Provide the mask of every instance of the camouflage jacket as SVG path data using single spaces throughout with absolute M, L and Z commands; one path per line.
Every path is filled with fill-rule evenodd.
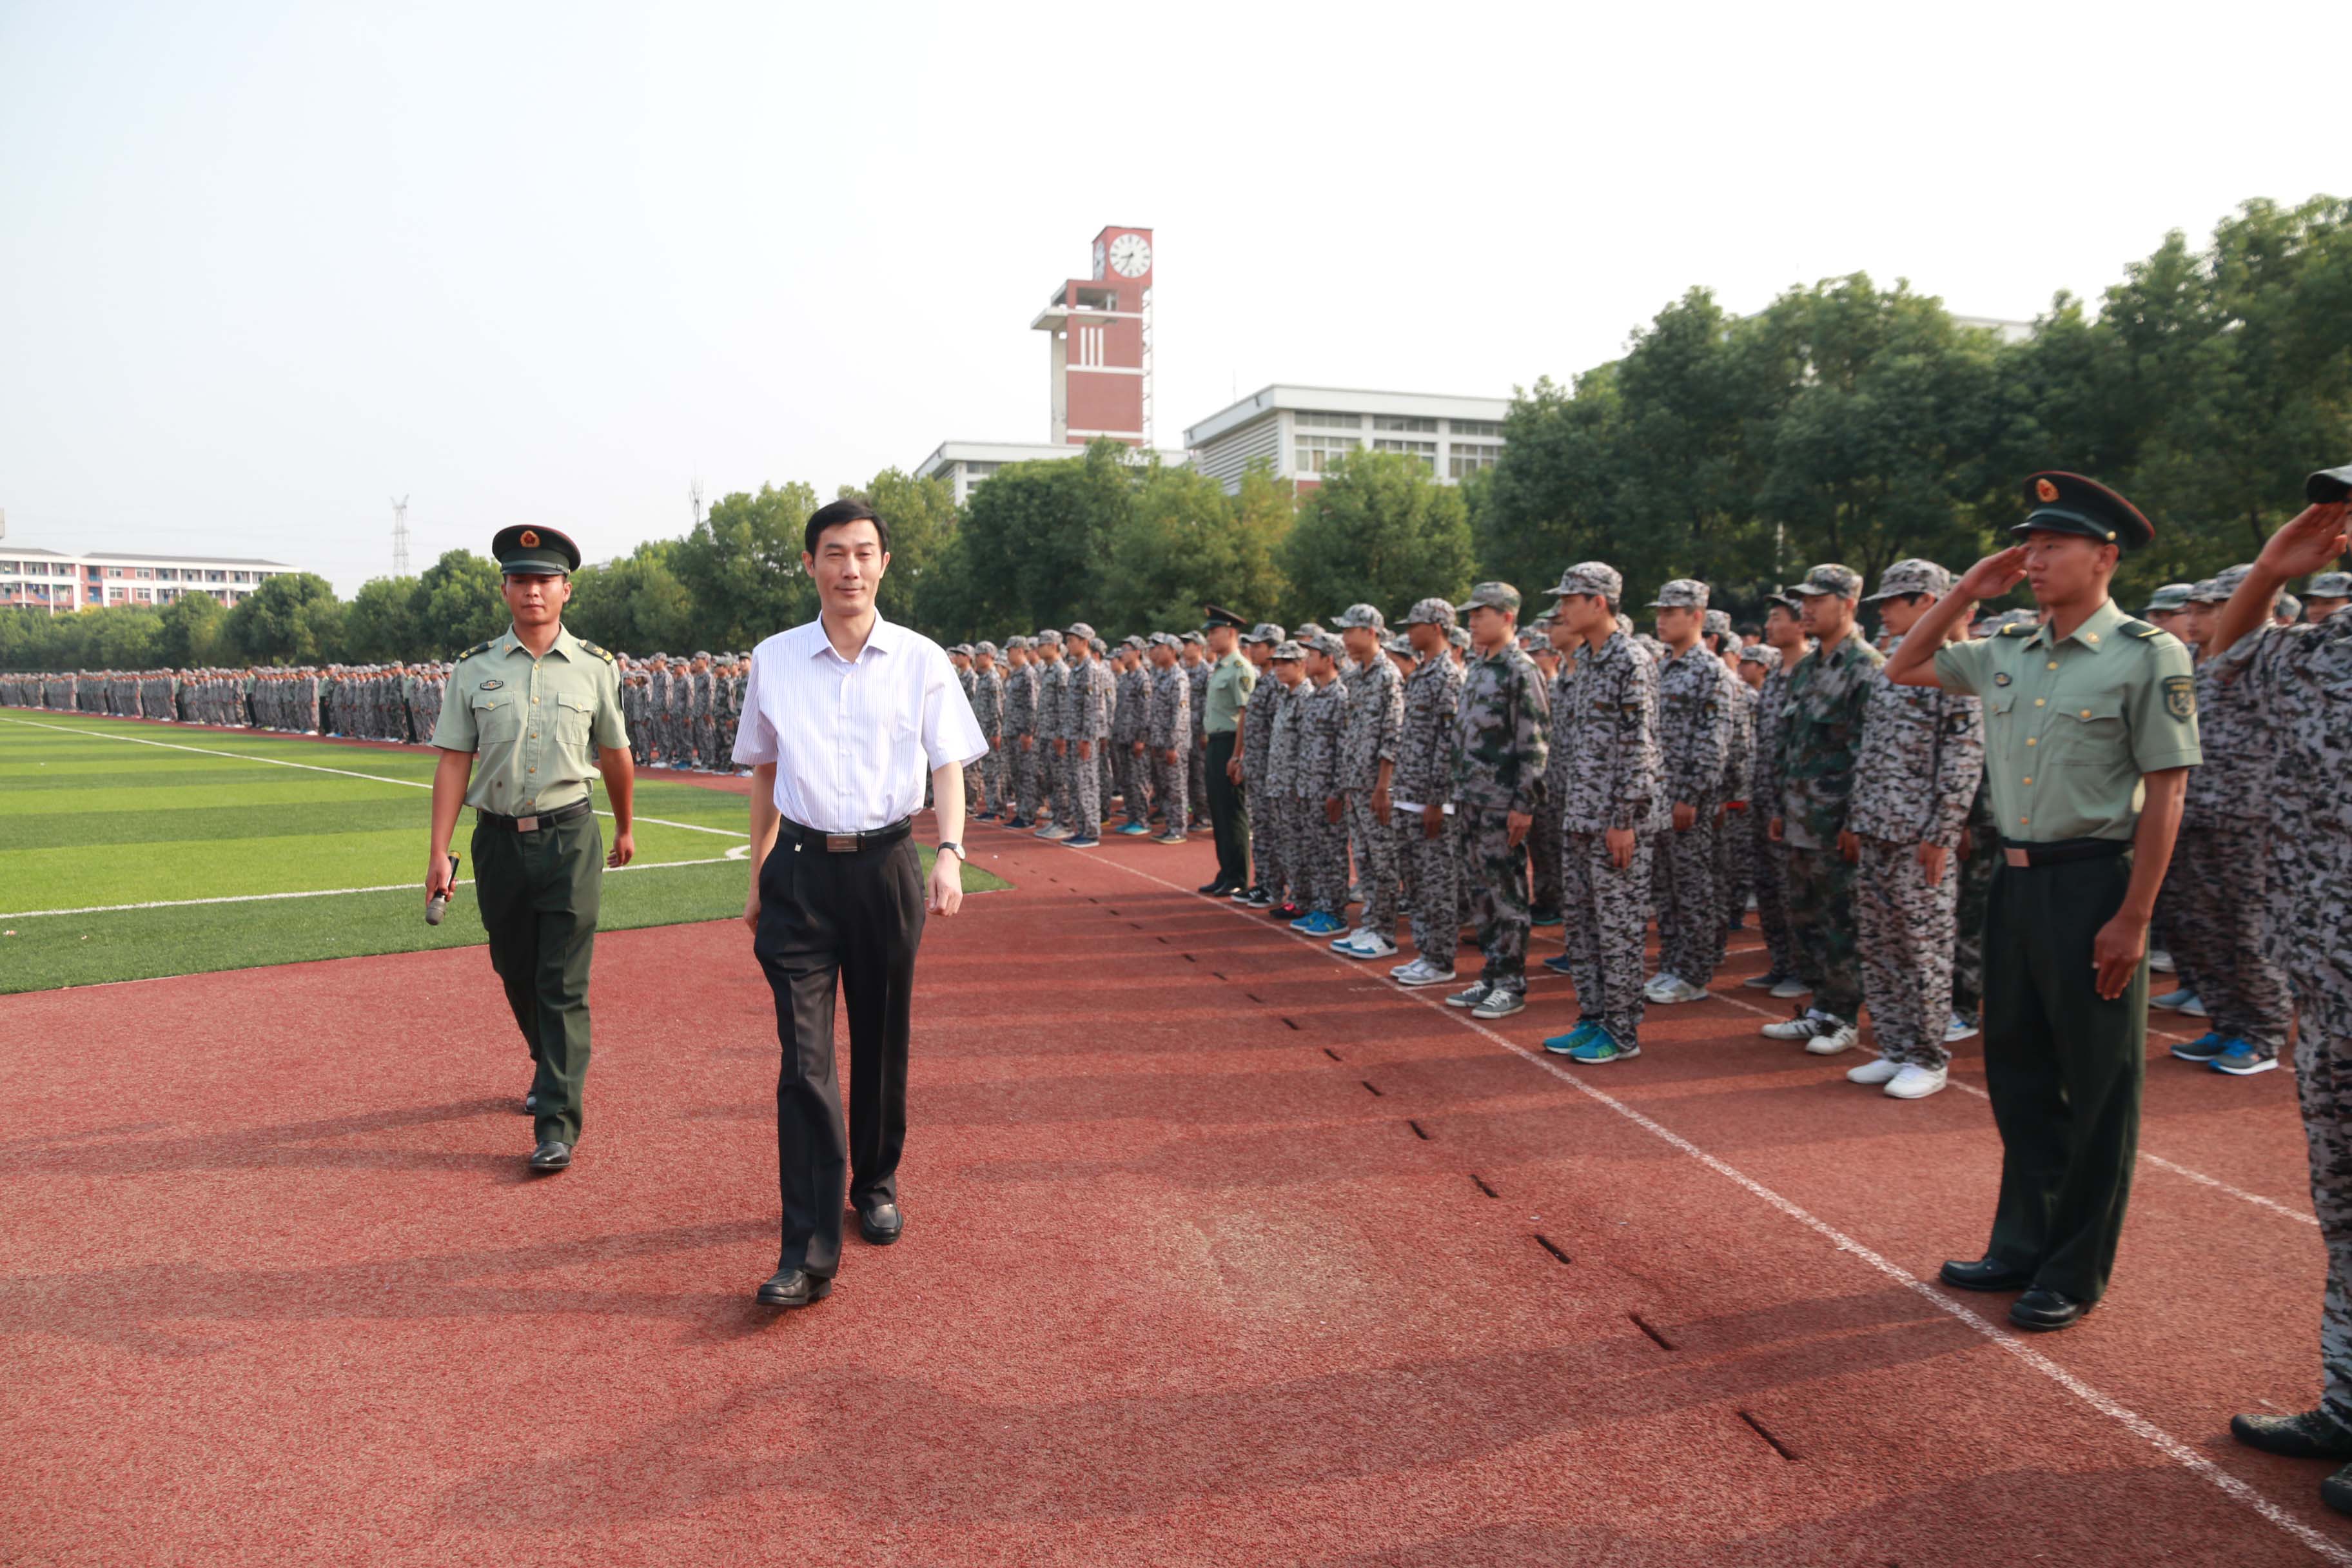
M 1284 694 L 1275 711 L 1266 762 L 1268 786 L 1277 795 L 1289 797 L 1304 796 L 1306 784 L 1300 767 L 1301 715 L 1307 687 L 1285 688 L 1275 682 Z
M 1310 802 L 1326 800 L 1341 794 L 1349 696 L 1344 678 L 1336 678 L 1319 688 L 1310 681 L 1301 686 L 1294 697 L 1301 792 Z
M 2207 826 L 2221 819 L 2270 816 L 2271 785 L 2267 732 L 2252 690 L 2243 681 L 2225 679 L 2223 668 L 2233 661 L 2200 659 L 2195 674 L 2195 699 L 2203 763 L 2189 772 L 2186 788 L 2182 826 Z M 2275 627 L 2257 626 L 2231 649 L 2260 641 Z
M 1570 712 L 1563 733 L 1573 755 L 1557 804 L 1566 832 L 1592 833 L 1616 829 L 1657 829 L 1671 822 L 1671 801 L 1666 793 L 1656 662 L 1647 649 L 1620 630 L 1596 647 L 1578 649 L 1575 674 L 1564 684 Z
M 1846 822 L 1846 810 L 1872 678 L 1885 661 L 1855 628 L 1826 657 L 1817 648 L 1800 660 L 1789 675 L 1779 748 L 1780 816 L 1785 823 L 1785 843 L 1802 849 L 1832 848 Z
M 1368 792 L 1377 785 L 1380 762 L 1395 763 L 1403 716 L 1403 680 L 1391 658 L 1378 657 L 1341 678 L 1348 688 L 1348 722 L 1342 747 L 1340 786 L 1347 791 Z
M 1035 731 L 1041 740 L 1069 740 L 1075 737 L 1071 677 L 1073 672 L 1066 660 L 1046 660 L 1040 667 Z
M 1957 847 L 1984 768 L 1984 731 L 1979 700 L 1934 688 L 1898 686 L 1888 680 L 1883 668 L 1871 674 L 1845 826 L 1854 833 L 1896 843 Z M 1900 646 L 1900 637 L 1891 640 L 1884 652 L 1891 656 Z
M 1767 819 L 1781 814 L 1779 781 L 1780 755 L 1789 671 L 1783 668 L 1769 670 L 1757 693 L 1753 720 L 1754 738 L 1747 797 L 1751 811 Z
M 1181 664 L 1153 669 L 1145 738 L 1150 748 L 1163 751 L 1172 748 L 1188 752 L 1192 744 L 1192 726 L 1190 715 L 1190 688 Z
M 1112 738 L 1123 744 L 1145 738 L 1150 700 L 1150 672 L 1149 665 L 1120 671 L 1118 675 L 1113 721 Z
M 1102 658 L 1090 658 L 1085 665 L 1072 671 L 1070 691 L 1076 715 L 1072 738 L 1092 742 L 1107 741 L 1112 732 L 1118 679 Z
M 1197 742 L 1204 737 L 1207 685 L 1213 670 L 1206 658 L 1196 664 L 1186 666 L 1180 662 L 1177 668 L 1183 673 L 1187 683 L 1190 721 L 1192 735 Z
M 1016 669 L 1009 670 L 1006 674 L 1001 733 L 1005 739 L 1013 740 L 1035 733 L 1036 681 L 1034 666 L 1025 664 Z
M 2318 623 L 2272 628 L 2241 639 L 2218 662 L 2221 679 L 2241 684 L 2263 728 L 2263 748 L 2269 755 L 2270 796 L 2267 810 L 2275 837 L 2299 852 L 2289 858 L 2311 873 L 2339 879 L 2352 866 L 2352 801 L 2344 785 L 2352 773 L 2352 606 Z M 2318 889 L 2338 910 L 2345 894 L 2340 885 Z
M 1402 683 L 1402 712 L 1391 793 L 1393 800 L 1418 805 L 1443 805 L 1452 801 L 1455 763 L 1456 726 L 1463 677 L 1448 657 L 1423 660 Z
M 1753 774 L 1758 694 L 1735 674 L 1731 688 L 1733 714 L 1732 738 L 1723 775 L 1719 798 L 1726 802 L 1747 803 L 1750 781 Z
M 1278 717 L 1288 700 L 1290 690 L 1270 675 L 1260 678 L 1242 715 L 1244 778 L 1246 784 L 1271 785 L 1275 781 L 1271 772 L 1275 754 L 1275 733 Z
M 969 705 L 976 699 L 978 671 L 976 668 L 967 667 L 957 671 L 958 679 Z
M 1457 716 L 1454 799 L 1458 805 L 1478 810 L 1533 814 L 1539 797 L 1548 760 L 1549 701 L 1541 673 L 1515 642 L 1490 655 L 1475 655 L 1467 661 Z
M 1659 742 L 1665 765 L 1664 790 L 1670 803 L 1689 804 L 1709 812 L 1719 800 L 1736 714 L 1726 682 L 1737 680 L 1720 660 L 1701 643 L 1660 663 L 1657 674 L 1657 698 L 1660 713 Z
M 976 673 L 972 707 L 984 738 L 992 742 L 1000 740 L 1003 729 L 1005 698 L 1004 679 L 1002 672 L 992 669 Z M 735 710 L 740 713 L 740 700 Z
M 1548 756 L 1545 780 L 1547 801 L 1554 805 L 1564 800 L 1568 783 L 1568 773 L 1573 754 L 1569 731 L 1571 721 L 1572 685 L 1577 670 L 1577 651 L 1572 649 L 1561 661 L 1548 688 L 1549 722 Z

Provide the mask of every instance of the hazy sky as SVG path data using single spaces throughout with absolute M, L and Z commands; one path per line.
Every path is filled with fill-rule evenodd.
M 391 567 L 389 496 L 408 493 L 416 566 L 515 521 L 555 523 L 596 560 L 686 528 L 690 479 L 710 494 L 800 478 L 823 492 L 922 458 L 942 438 L 1045 440 L 1046 341 L 1026 324 L 1106 222 L 1155 228 L 1158 444 L 1268 381 L 1491 395 L 1614 358 L 1631 330 L 1694 283 L 1748 311 L 1789 285 L 1855 270 L 1910 280 L 1962 313 L 2030 318 L 2062 287 L 2094 295 L 2176 226 L 2198 237 L 2246 196 L 2298 200 L 2351 181 L 2339 126 L 2298 104 L 2303 57 L 2332 11 L 2253 0 L 2190 28 L 2139 5 L 654 5 L 0 3 L 0 499 L 12 544 L 268 555 L 325 573 L 344 594 Z

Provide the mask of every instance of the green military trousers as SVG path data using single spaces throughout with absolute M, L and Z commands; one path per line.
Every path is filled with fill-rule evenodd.
M 587 998 L 593 940 L 600 908 L 603 849 L 598 818 L 592 811 L 525 833 L 477 821 L 471 842 L 479 909 L 493 963 L 535 1066 L 536 1138 L 576 1144 L 580 1131 L 582 1091 L 590 1057 L 590 1015 Z
M 1985 929 L 1984 1054 L 1988 1090 L 2004 1150 L 2000 1192 L 1987 1258 L 2032 1276 L 2037 1285 L 2087 1302 L 2102 1297 L 2112 1268 L 2132 1181 L 2146 1064 L 2147 967 L 2143 961 L 2122 994 L 2111 1002 L 2098 996 L 2092 956 L 2096 933 L 2119 909 L 2130 880 L 2132 858 L 2126 855 L 2027 868 L 2000 865 L 1995 870 Z

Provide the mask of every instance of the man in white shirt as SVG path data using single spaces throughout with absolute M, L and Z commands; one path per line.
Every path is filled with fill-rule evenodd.
M 988 745 L 946 653 L 935 642 L 879 617 L 874 597 L 889 562 L 887 524 L 864 500 L 847 497 L 819 509 L 805 523 L 803 564 L 819 589 L 820 619 L 766 638 L 753 653 L 733 760 L 754 770 L 750 799 L 751 879 L 743 917 L 774 996 L 782 1059 L 776 1095 L 782 1240 L 776 1274 L 757 1292 L 761 1304 L 795 1309 L 828 1295 L 840 1256 L 845 1195 L 858 1210 L 861 1236 L 874 1246 L 893 1243 L 902 1231 L 895 1176 L 904 1142 L 913 968 L 927 910 L 951 918 L 960 909 L 964 766 L 985 753 Z M 926 890 L 910 835 L 913 815 L 922 807 L 927 772 L 941 844 Z M 833 1045 L 836 982 L 849 1006 L 851 1114 L 845 1130 Z

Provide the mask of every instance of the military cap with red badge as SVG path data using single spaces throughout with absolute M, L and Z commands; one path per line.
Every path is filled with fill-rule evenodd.
M 2030 475 L 2024 482 L 2024 497 L 2031 510 L 2026 519 L 2010 531 L 2020 538 L 2037 531 L 2070 534 L 2116 545 L 2123 551 L 2137 550 L 2153 542 L 2155 531 L 2148 520 L 2119 493 L 2095 480 L 2065 471 L 2051 470 Z

